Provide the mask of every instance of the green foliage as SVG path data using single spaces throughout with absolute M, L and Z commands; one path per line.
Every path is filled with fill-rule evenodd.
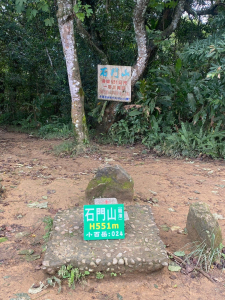
M 83 5 L 82 6 L 81 0 L 78 0 L 76 4 L 74 6 L 74 11 L 78 19 L 81 19 L 79 20 L 84 21 L 85 17 L 86 15 L 86 17 L 90 17 L 91 16 L 93 12 L 90 5 L 87 4 Z
M 46 230 L 44 237 L 43 235 L 43 239 L 45 240 L 46 243 L 49 240 L 53 226 L 53 219 L 50 217 L 48 216 L 44 218 L 43 221 L 45 224 L 45 232 Z
M 61 291 L 61 280 L 55 276 L 54 276 L 50 278 L 47 278 L 46 280 L 47 284 L 53 287 L 55 287 L 55 286 L 57 283 L 59 287 L 58 288 L 58 293 L 62 292 Z
M 68 140 L 54 147 L 53 151 L 56 156 L 62 156 L 62 157 L 67 155 L 72 156 L 76 154 L 77 150 L 77 145 L 75 141 Z
M 190 264 L 190 261 L 194 259 L 196 260 L 196 267 L 197 267 L 207 272 L 209 272 L 213 263 L 217 261 L 219 261 L 222 256 L 222 250 L 224 246 L 222 244 L 217 248 L 214 247 L 215 236 L 216 235 L 212 234 L 211 241 L 211 245 L 210 249 L 203 241 L 202 243 L 196 242 L 190 243 L 186 245 L 185 245 L 183 249 L 189 254 L 185 255 L 184 261 L 188 264 Z
M 67 83 L 67 74 L 65 65 L 63 59 L 63 54 L 57 25 L 57 21 L 50 27 L 45 27 L 44 22 L 47 13 L 49 19 L 49 14 L 46 10 L 47 1 L 38 1 L 37 5 L 38 15 L 29 22 L 27 22 L 27 11 L 22 10 L 19 14 L 15 12 L 13 3 L 11 1 L 1 0 L 1 4 L 5 11 L 0 11 L 0 49 L 1 53 L 0 62 L 0 124 L 12 124 L 21 126 L 24 129 L 39 129 L 41 124 L 45 124 L 51 115 L 57 115 L 66 119 L 66 123 L 69 123 L 71 102 L 69 89 Z M 18 1 L 18 5 L 24 5 L 25 1 Z M 52 6 L 49 10 L 54 10 L 54 6 Z M 31 4 L 27 4 L 29 9 Z
M 103 274 L 100 272 L 96 272 L 96 279 L 100 279 L 99 280 L 104 278 L 104 274 Z
M 202 30 L 206 30 L 204 34 L 197 36 L 202 38 L 191 43 L 185 46 L 182 52 L 172 60 L 167 59 L 168 65 L 159 64 L 155 62 L 152 67 L 148 71 L 147 79 L 140 80 L 137 84 L 137 98 L 135 104 L 128 109 L 120 112 L 121 119 L 116 122 L 111 128 L 110 134 L 113 142 L 121 144 L 141 142 L 148 147 L 154 149 L 159 155 L 163 154 L 175 156 L 188 156 L 195 157 L 201 154 L 205 154 L 214 158 L 225 157 L 224 141 L 225 137 L 224 125 L 225 121 L 225 94 L 224 90 L 225 80 L 224 72 L 225 66 L 225 36 L 223 32 L 223 26 L 225 23 L 225 15 L 221 13 L 212 20 L 213 32 L 209 35 L 207 26 L 200 26 Z M 165 60 L 166 55 L 172 51 L 176 44 L 171 41 L 169 45 L 164 44 L 159 44 L 159 55 L 162 55 L 162 60 Z M 153 68 L 154 65 L 158 67 Z
M 85 276 L 89 275 L 90 273 L 87 271 L 86 271 L 83 273 L 82 274 L 78 268 L 73 268 L 73 266 L 71 265 L 67 265 L 66 267 L 64 264 L 58 272 L 58 275 L 64 279 L 68 279 L 68 286 L 72 288 L 73 289 L 75 289 L 75 283 L 77 282 L 81 282 L 79 281 L 84 280 Z
M 69 138 L 73 136 L 73 132 L 71 126 L 71 124 L 64 124 L 62 120 L 56 116 L 52 116 L 50 117 L 50 121 L 48 124 L 41 126 L 39 130 L 38 131 L 38 135 L 43 138 L 47 139 L 60 138 Z

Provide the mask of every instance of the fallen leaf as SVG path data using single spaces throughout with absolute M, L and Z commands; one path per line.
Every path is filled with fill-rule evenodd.
M 225 219 L 222 215 L 215 213 L 213 213 L 213 217 L 214 215 L 215 219 L 220 220 L 224 220 Z
M 179 256 L 177 257 L 181 257 L 185 256 L 185 252 L 183 251 L 177 251 L 173 253 L 175 254 L 173 255 Z
M 199 194 L 200 194 L 200 192 L 196 190 L 195 189 L 194 193 Z
M 28 291 L 29 294 L 35 294 L 39 293 L 44 290 L 47 286 L 45 286 L 41 281 L 38 286 L 37 288 L 35 284 L 34 283 Z
M 19 253 L 17 254 L 22 255 L 31 255 L 35 252 L 34 251 L 33 249 L 26 249 L 19 251 Z
M 4 242 L 8 240 L 6 237 L 1 237 L 0 239 L 0 243 Z
M 31 203 L 27 204 L 28 207 L 32 208 L 36 207 L 37 208 L 43 209 L 48 207 L 47 206 L 48 202 L 38 203 L 40 202 L 33 202 L 35 203 Z
M 171 229 L 165 224 L 160 226 L 162 229 L 162 230 L 167 232 Z
M 177 231 L 181 229 L 179 226 L 173 226 L 169 229 L 171 229 L 171 231 Z
M 123 298 L 118 292 L 117 294 L 117 299 L 119 300 L 123 300 Z
M 12 298 L 9 300 L 31 300 L 30 296 L 26 293 L 17 293 L 19 294 L 15 294 L 16 298 Z
M 225 186 L 225 185 L 218 184 L 214 185 L 222 188 L 224 188 Z
M 168 268 L 169 271 L 174 272 L 179 272 L 181 269 L 181 267 L 177 265 L 169 265 Z
M 29 262 L 34 261 L 40 258 L 40 255 L 28 255 L 24 258 L 27 259 L 25 260 Z
M 213 279 L 217 282 L 223 282 L 224 280 L 224 279 L 220 277 L 221 278 L 215 278 Z
M 157 192 L 150 190 L 149 190 L 153 195 L 157 195 Z
M 171 208 L 169 208 L 167 209 L 171 212 L 175 212 L 175 209 Z

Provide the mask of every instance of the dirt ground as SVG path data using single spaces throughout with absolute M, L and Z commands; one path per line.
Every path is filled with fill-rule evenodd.
M 0 300 L 14 298 L 14 293 L 27 293 L 33 283 L 44 282 L 47 277 L 40 268 L 44 253 L 42 252 L 43 246 L 44 225 L 42 221 L 45 216 L 54 217 L 57 211 L 75 206 L 82 206 L 86 203 L 84 199 L 84 192 L 96 169 L 108 163 L 120 165 L 134 178 L 136 203 L 151 205 L 156 223 L 160 230 L 160 235 L 169 252 L 173 252 L 180 249 L 189 242 L 188 236 L 180 233 L 176 230 L 165 231 L 165 225 L 172 229 L 176 226 L 185 229 L 189 204 L 198 201 L 203 201 L 209 204 L 212 212 L 225 216 L 224 198 L 225 194 L 225 161 L 219 161 L 191 159 L 176 160 L 157 156 L 149 152 L 143 146 L 128 147 L 100 146 L 97 152 L 77 157 L 56 157 L 51 152 L 54 146 L 63 141 L 47 141 L 35 138 L 26 134 L 13 133 L 0 129 L 0 182 L 5 188 L 4 198 L 0 199 L 0 225 L 7 241 L 0 243 Z M 175 299 L 225 299 L 225 271 L 212 268 L 210 275 L 217 280 L 214 284 L 202 275 L 192 278 L 194 275 L 170 272 L 165 267 L 163 271 L 145 275 L 136 274 L 128 277 L 124 275 L 112 278 L 96 279 L 87 279 L 81 284 L 77 284 L 75 290 L 68 288 L 67 281 L 63 283 L 62 293 L 58 294 L 56 288 L 49 287 L 37 295 L 30 295 L 31 299 L 50 300 L 55 300 L 124 299 Z M 24 249 L 34 249 L 34 255 L 40 255 L 39 259 L 29 262 L 25 260 L 26 256 L 17 254 Z M 48 202 L 48 209 L 33 208 L 26 205 L 37 201 Z M 219 220 L 223 235 L 225 237 L 225 220 Z M 29 232 L 26 237 L 18 237 L 18 232 Z M 154 205 L 145 201 L 151 198 L 156 198 Z

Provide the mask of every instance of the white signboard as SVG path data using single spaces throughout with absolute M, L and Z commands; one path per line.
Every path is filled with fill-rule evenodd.
M 103 65 L 98 65 L 98 99 L 102 100 L 106 100 L 124 102 L 131 102 L 131 67 L 129 66 L 125 66 Z

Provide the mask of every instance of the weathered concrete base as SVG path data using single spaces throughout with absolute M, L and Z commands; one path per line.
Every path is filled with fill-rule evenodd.
M 153 215 L 149 206 L 126 206 L 125 208 L 129 215 L 129 221 L 125 221 L 125 239 L 121 240 L 108 240 L 84 241 L 83 236 L 83 208 L 75 208 L 58 213 L 55 217 L 51 237 L 46 252 L 43 263 L 43 270 L 50 274 L 54 274 L 61 266 L 70 264 L 81 271 L 111 273 L 152 272 L 160 269 L 167 265 L 167 255 L 162 242 L 158 235 L 159 231 L 153 219 Z

